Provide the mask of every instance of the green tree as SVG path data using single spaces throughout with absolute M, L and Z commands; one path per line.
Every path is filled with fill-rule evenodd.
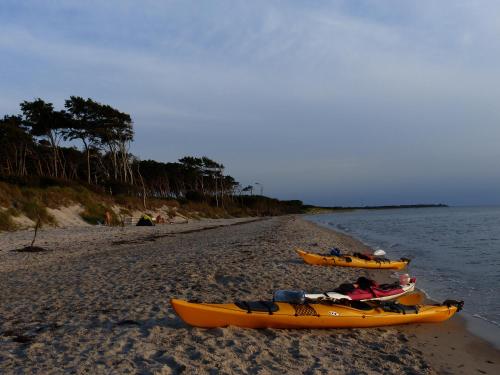
M 133 128 L 133 123 L 129 114 L 123 113 L 108 105 L 98 104 L 96 109 L 98 116 L 97 134 L 100 140 L 101 144 L 107 148 L 111 158 L 114 179 L 126 183 L 133 184 L 133 172 L 131 166 L 131 160 L 132 156 L 129 152 L 130 144 L 133 140 L 134 133 Z
M 65 107 L 68 113 L 71 115 L 73 122 L 71 127 L 66 130 L 65 137 L 66 140 L 72 140 L 79 139 L 83 144 L 86 155 L 87 173 L 87 182 L 91 184 L 91 168 L 90 155 L 92 149 L 97 149 L 99 145 L 99 140 L 100 126 L 105 125 L 100 121 L 99 112 L 100 104 L 89 98 L 85 99 L 77 96 L 72 96 L 67 100 L 65 102 Z
M 45 138 L 49 143 L 52 150 L 52 166 L 53 168 L 52 175 L 56 177 L 65 177 L 60 175 L 60 160 L 58 153 L 60 143 L 64 136 L 65 132 L 71 125 L 71 119 L 65 111 L 54 111 L 52 103 L 47 103 L 39 98 L 31 102 L 25 101 L 20 105 L 23 115 L 23 124 L 31 129 L 30 131 L 33 136 Z M 64 175 L 64 168 L 61 171 Z
M 33 143 L 33 139 L 22 124 L 22 120 L 20 116 L 5 116 L 0 122 L 0 172 L 5 175 L 13 175 L 24 176 L 28 174 L 27 165 L 27 157 L 32 148 Z

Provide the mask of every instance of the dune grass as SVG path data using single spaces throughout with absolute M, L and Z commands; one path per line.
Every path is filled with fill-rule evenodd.
M 45 203 L 37 190 L 19 187 L 2 182 L 0 182 L 0 205 L 6 208 L 6 209 L 2 211 L 0 221 L 0 230 L 12 230 L 17 228 L 12 218 L 22 214 L 35 222 L 40 219 L 40 223 L 46 225 L 54 225 L 55 221 L 54 217 L 48 213 L 46 202 Z
M 111 225 L 120 225 L 124 216 L 131 216 L 134 209 L 142 211 L 151 210 L 165 206 L 176 209 L 180 207 L 180 203 L 174 200 L 152 199 L 147 199 L 147 209 L 144 209 L 142 198 L 123 196 L 111 196 L 94 192 L 81 185 L 65 186 L 33 187 L 15 185 L 5 182 L 0 182 L 0 231 L 6 231 L 18 229 L 12 217 L 23 215 L 35 222 L 40 218 L 41 225 L 55 225 L 56 221 L 53 216 L 48 213 L 47 208 L 58 208 L 75 204 L 79 204 L 84 208 L 80 216 L 90 224 L 100 224 L 104 223 L 106 211 L 111 214 Z M 119 207 L 119 216 L 114 212 L 113 207 Z
M 12 219 L 13 214 L 8 211 L 10 210 L 0 210 L 0 231 L 6 231 L 15 230 L 17 227 Z
M 0 181 L 0 230 L 16 230 L 15 216 L 24 215 L 36 223 L 39 218 L 42 225 L 57 225 L 56 221 L 46 208 L 54 209 L 79 203 L 83 208 L 81 215 L 82 219 L 91 224 L 104 223 L 106 211 L 110 213 L 112 218 L 111 225 L 118 225 L 122 223 L 123 217 L 132 215 L 134 211 L 148 212 L 167 207 L 167 214 L 172 219 L 176 213 L 192 219 L 261 216 L 269 216 L 304 212 L 301 201 L 282 201 L 262 196 L 237 196 L 225 200 L 224 204 L 217 207 L 215 201 L 196 201 L 183 199 L 177 200 L 169 199 L 147 198 L 145 208 L 143 198 L 121 195 L 114 196 L 92 190 L 85 185 L 57 180 L 45 185 L 23 184 L 16 181 L 12 182 Z

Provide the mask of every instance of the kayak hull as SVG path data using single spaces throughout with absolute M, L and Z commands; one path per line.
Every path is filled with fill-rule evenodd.
M 352 328 L 359 328 L 376 327 L 414 323 L 433 323 L 445 321 L 453 316 L 457 310 L 457 306 L 435 305 L 428 305 L 418 306 L 418 313 L 414 312 L 399 313 L 395 312 L 388 312 L 379 307 L 375 307 L 369 310 L 359 310 L 348 306 L 338 305 L 314 304 L 308 305 L 316 315 L 297 315 L 297 308 L 288 303 L 276 303 L 280 309 L 273 313 L 252 311 L 250 313 L 234 304 L 216 304 L 194 303 L 172 298 L 171 303 L 175 311 L 184 322 L 192 326 L 204 328 L 211 328 L 233 326 L 245 328 L 307 329 Z
M 301 249 L 297 249 L 296 252 L 303 259 L 305 263 L 315 265 L 349 267 L 372 269 L 394 269 L 398 270 L 403 269 L 409 264 L 409 260 L 403 260 L 381 261 L 360 259 L 353 256 L 345 256 L 347 257 L 328 255 L 324 255 L 307 252 Z

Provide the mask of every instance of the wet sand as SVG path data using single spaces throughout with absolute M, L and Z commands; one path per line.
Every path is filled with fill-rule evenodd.
M 177 318 L 168 302 L 171 297 L 217 302 L 230 302 L 236 299 L 258 299 L 269 297 L 275 289 L 304 289 L 310 291 L 324 291 L 362 275 L 368 275 L 366 271 L 346 268 L 315 267 L 304 264 L 292 250 L 299 246 L 319 251 L 334 246 L 354 251 L 363 250 L 364 245 L 352 238 L 320 227 L 296 217 L 280 217 L 242 223 L 245 219 L 194 222 L 189 224 L 120 228 L 93 227 L 42 230 L 37 245 L 50 250 L 42 253 L 20 253 L 12 250 L 28 245 L 33 232 L 0 233 L 0 373 L 152 374 L 191 373 L 230 374 L 234 373 L 369 374 L 500 373 L 499 352 L 465 330 L 463 322 L 458 318 L 439 325 L 405 326 L 373 329 L 307 330 L 200 329 L 187 326 Z

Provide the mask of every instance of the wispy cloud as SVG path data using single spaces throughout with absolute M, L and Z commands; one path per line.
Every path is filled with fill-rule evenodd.
M 19 102 L 39 95 L 61 105 L 64 98 L 73 94 L 89 96 L 130 112 L 136 121 L 137 139 L 134 151 L 146 157 L 171 160 L 188 153 L 209 154 L 224 161 L 241 181 L 266 180 L 273 194 L 291 197 L 299 191 L 326 204 L 334 187 L 346 201 L 350 191 L 359 192 L 348 199 L 378 200 L 368 187 L 374 184 L 394 192 L 409 181 L 429 181 L 429 195 L 450 179 L 466 184 L 470 177 L 500 184 L 500 172 L 492 167 L 491 160 L 499 160 L 500 108 L 495 101 L 500 95 L 500 3 L 493 1 L 381 1 L 184 1 L 41 1 L 5 0 L 0 4 L 0 60 L 1 110 L 5 113 L 17 112 Z

